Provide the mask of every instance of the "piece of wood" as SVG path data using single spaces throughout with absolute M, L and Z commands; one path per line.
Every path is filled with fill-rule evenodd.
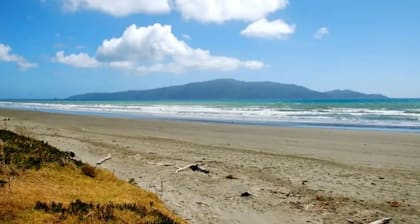
M 195 172 L 195 171 L 202 172 L 208 174 L 209 172 L 210 171 L 202 168 L 198 165 L 192 165 L 194 166 L 190 166 L 190 169 Z
M 372 222 L 368 224 L 385 224 L 389 223 L 392 219 L 391 217 L 387 217 L 387 218 L 380 219 Z
M 100 165 L 106 161 L 111 159 L 112 157 L 110 153 L 109 155 L 108 155 L 105 157 L 96 162 L 96 165 Z
M 184 167 L 178 168 L 176 171 L 176 173 L 183 171 L 187 169 L 191 169 L 193 171 L 197 171 L 205 173 L 209 173 L 211 171 L 201 168 L 199 164 L 191 164 L 189 165 L 188 165 Z
M 176 170 L 176 173 L 183 171 L 191 167 L 192 166 L 197 165 L 199 164 L 189 164 L 189 165 L 179 168 Z

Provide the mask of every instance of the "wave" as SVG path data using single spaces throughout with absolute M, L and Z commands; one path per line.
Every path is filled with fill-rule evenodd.
M 37 111 L 93 114 L 128 117 L 143 117 L 177 119 L 199 120 L 204 121 L 266 123 L 311 124 L 309 125 L 326 124 L 340 126 L 365 126 L 405 128 L 410 129 L 420 129 L 420 109 L 416 108 L 410 108 L 392 109 L 372 107 L 343 107 L 339 104 L 333 105 L 305 106 L 304 103 L 276 104 L 272 104 L 206 103 L 198 104 L 186 103 L 143 103 L 103 102 L 99 103 L 85 102 L 23 102 L 1 101 L 0 108 L 20 109 Z

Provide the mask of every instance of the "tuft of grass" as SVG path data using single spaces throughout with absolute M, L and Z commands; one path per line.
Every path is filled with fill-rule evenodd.
M 0 157 L 0 162 L 7 172 L 0 172 L 0 180 L 7 180 L 6 187 L 0 188 L 0 223 L 112 223 L 158 223 L 163 224 L 186 223 L 185 221 L 166 208 L 162 201 L 154 194 L 117 178 L 110 171 L 90 166 L 79 161 L 74 160 L 70 153 L 60 151 L 44 142 L 37 141 L 33 139 L 17 135 L 11 132 L 0 130 L 0 137 L 4 142 L 5 153 Z M 88 175 L 82 170 L 88 167 L 93 168 L 95 175 Z

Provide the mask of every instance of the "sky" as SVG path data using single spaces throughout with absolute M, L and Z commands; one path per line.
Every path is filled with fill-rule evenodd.
M 356 0 L 348 1 L 326 0 L 104 0 L 2 0 L 0 10 L 0 99 L 38 99 L 61 98 L 88 92 L 108 92 L 146 89 L 223 78 L 230 78 L 248 81 L 270 81 L 302 85 L 315 90 L 350 89 L 367 93 L 381 93 L 391 97 L 420 98 L 420 0 L 393 1 L 389 0 Z

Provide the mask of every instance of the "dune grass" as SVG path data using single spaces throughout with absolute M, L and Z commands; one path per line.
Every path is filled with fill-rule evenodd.
M 74 154 L 60 151 L 44 142 L 37 141 L 33 139 L 17 135 L 11 132 L 0 130 L 0 139 L 5 143 L 0 143 L 0 184 L 0 211 L 0 223 L 163 223 L 186 223 L 182 219 L 166 208 L 157 196 L 127 182 L 117 178 L 107 170 L 95 168 L 73 159 Z

